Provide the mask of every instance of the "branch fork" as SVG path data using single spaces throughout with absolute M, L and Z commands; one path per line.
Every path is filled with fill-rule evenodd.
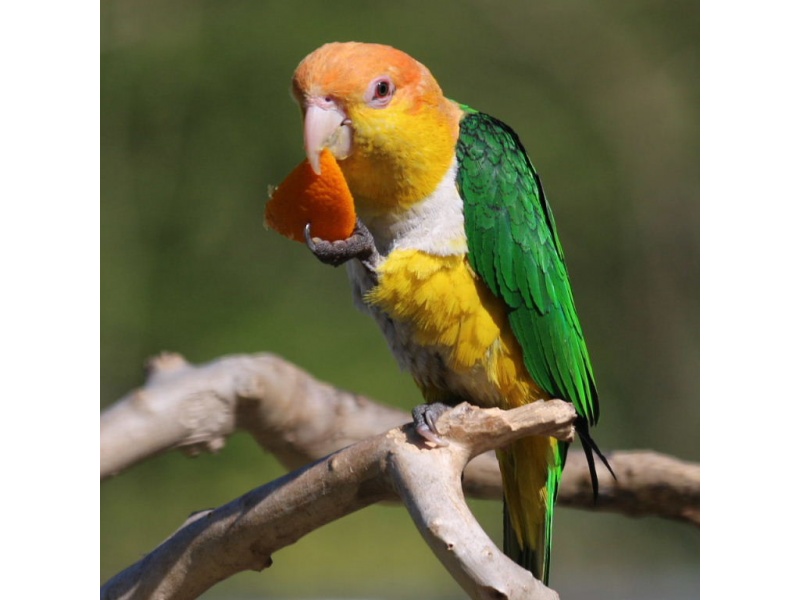
M 513 410 L 481 409 L 463 403 L 440 416 L 436 428 L 450 445 L 431 449 L 414 430 L 408 414 L 319 382 L 290 363 L 270 354 L 226 357 L 195 367 L 176 354 L 164 354 L 150 362 L 146 386 L 127 395 L 101 415 L 101 478 L 112 476 L 148 457 L 175 448 L 217 451 L 232 432 L 243 428 L 293 472 L 213 510 L 192 515 L 181 528 L 148 555 L 107 582 L 101 589 L 102 598 L 195 598 L 221 580 L 243 570 L 260 570 L 271 565 L 271 555 L 313 530 L 375 502 L 400 499 L 408 509 L 418 529 L 439 560 L 472 598 L 558 598 L 557 594 L 505 556 L 479 526 L 465 503 L 464 492 L 481 499 L 502 497 L 498 463 L 488 451 L 529 435 L 546 435 L 569 441 L 573 436 L 574 407 L 559 400 L 533 403 Z M 609 458 L 620 481 L 601 474 L 599 504 L 594 505 L 586 466 L 577 452 L 570 456 L 560 490 L 559 504 L 639 514 L 655 514 L 699 525 L 699 467 L 650 452 L 610 453 Z

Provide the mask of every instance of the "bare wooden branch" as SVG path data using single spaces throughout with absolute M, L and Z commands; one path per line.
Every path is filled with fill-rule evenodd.
M 437 423 L 437 428 L 450 444 L 445 450 L 427 451 L 409 451 L 393 454 L 390 458 L 392 482 L 423 537 L 457 582 L 474 598 L 558 598 L 557 594 L 534 578 L 529 571 L 520 568 L 508 569 L 510 560 L 499 550 L 479 525 L 464 500 L 460 475 L 471 458 L 496 444 L 504 445 L 518 438 L 521 430 L 570 440 L 574 433 L 572 424 L 575 414 L 572 405 L 559 401 L 545 403 L 536 403 L 513 411 L 483 410 L 464 404 L 457 407 Z
M 230 356 L 194 367 L 177 354 L 164 354 L 151 361 L 146 386 L 132 392 L 101 414 L 101 478 L 110 477 L 153 455 L 179 447 L 192 454 L 222 449 L 227 436 L 236 430 L 247 430 L 265 450 L 273 453 L 291 471 L 351 444 L 410 421 L 408 413 L 322 383 L 291 363 L 271 354 Z M 559 506 L 612 511 L 636 516 L 653 515 L 699 524 L 700 466 L 648 451 L 608 453 L 608 458 L 619 479 L 615 482 L 605 470 L 600 468 L 600 494 L 595 505 L 583 453 L 572 451 L 560 488 Z M 493 453 L 485 453 L 472 460 L 466 467 L 463 480 L 464 493 L 475 498 L 502 498 L 500 475 Z
M 465 504 L 462 489 L 477 497 L 500 498 L 502 494 L 496 460 L 486 452 L 525 435 L 538 434 L 572 439 L 573 406 L 557 400 L 532 404 L 512 411 L 483 410 L 464 404 L 443 416 L 436 425 L 451 444 L 444 448 L 427 448 L 409 426 L 397 427 L 409 420 L 408 414 L 319 382 L 301 370 L 273 355 L 234 356 L 195 367 L 176 354 L 164 354 L 151 361 L 148 382 L 103 413 L 101 420 L 101 477 L 108 477 L 152 455 L 179 447 L 193 453 L 220 450 L 227 436 L 239 428 L 249 431 L 265 450 L 272 452 L 290 469 L 318 460 L 217 509 L 193 516 L 177 532 L 145 558 L 111 579 L 102 589 L 103 598 L 194 598 L 217 582 L 243 570 L 269 567 L 272 553 L 329 522 L 380 500 L 402 500 L 426 541 L 451 574 L 473 598 L 557 598 L 557 594 L 505 557 L 480 527 Z M 595 507 L 584 458 L 573 452 L 562 482 L 560 504 L 569 506 L 592 507 L 635 515 L 656 514 L 699 524 L 699 467 L 650 452 L 615 453 L 609 456 L 619 481 L 602 472 L 600 499 Z
M 249 493 L 217 509 L 193 516 L 183 527 L 150 554 L 109 581 L 101 590 L 102 599 L 132 599 L 145 598 L 182 599 L 195 598 L 219 581 L 245 569 L 260 570 L 270 565 L 272 553 L 294 542 L 312 530 L 370 504 L 399 495 L 433 551 L 472 599 L 555 599 L 557 594 L 533 578 L 531 574 L 503 555 L 472 516 L 461 493 L 460 475 L 469 460 L 498 441 L 506 443 L 528 435 L 550 435 L 565 439 L 571 438 L 574 410 L 570 404 L 555 400 L 531 404 L 513 411 L 483 410 L 463 404 L 441 417 L 437 425 L 450 443 L 445 447 L 430 448 L 408 425 L 357 443 Z
M 591 507 L 598 510 L 622 513 L 631 516 L 650 516 L 655 515 L 700 526 L 700 465 L 683 461 L 651 451 L 613 452 L 607 456 L 617 478 L 616 482 L 609 472 L 601 467 L 598 473 L 599 493 L 595 504 L 589 474 L 584 457 L 575 452 L 569 456 L 567 466 L 559 491 L 559 505 L 580 508 Z
M 179 354 L 166 353 L 150 360 L 147 383 L 104 411 L 101 416 L 101 479 L 115 475 L 151 456 L 179 447 L 191 454 L 222 449 L 227 437 L 237 429 L 248 431 L 266 451 L 271 452 L 289 469 L 295 469 L 355 442 L 408 422 L 409 414 L 320 382 L 294 365 L 272 354 L 241 355 L 221 358 L 199 366 L 190 365 Z

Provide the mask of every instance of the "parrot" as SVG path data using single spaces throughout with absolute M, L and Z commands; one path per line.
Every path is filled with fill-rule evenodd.
M 333 154 L 351 192 L 358 220 L 353 234 L 341 241 L 318 238 L 309 224 L 305 229 L 305 243 L 321 262 L 336 266 L 344 264 L 357 306 L 375 319 L 400 367 L 411 374 L 425 401 L 412 412 L 417 432 L 435 445 L 446 445 L 436 428 L 436 419 L 449 408 L 465 401 L 479 407 L 509 409 L 558 397 L 573 404 L 577 414 L 575 429 L 584 446 L 596 499 L 597 479 L 593 451 L 610 467 L 588 432 L 599 418 L 598 394 L 584 336 L 578 317 L 556 225 L 540 179 L 516 133 L 502 121 L 446 97 L 429 69 L 406 53 L 387 45 L 357 42 L 331 42 L 306 55 L 293 74 L 291 91 L 302 112 L 305 156 L 316 173 L 320 173 L 320 154 L 325 148 Z M 547 437 L 530 435 L 496 451 L 503 482 L 503 552 L 547 585 L 549 579 L 554 509 L 569 444 Z

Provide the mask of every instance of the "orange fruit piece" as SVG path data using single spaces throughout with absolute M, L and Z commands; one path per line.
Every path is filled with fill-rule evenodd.
M 306 224 L 311 223 L 311 235 L 329 241 L 347 239 L 356 228 L 356 216 L 353 198 L 342 173 L 332 153 L 327 149 L 323 149 L 321 156 L 321 174 L 317 175 L 306 159 L 293 170 L 272 194 L 265 207 L 265 218 L 267 226 L 280 234 L 293 240 L 305 243 L 304 231 Z

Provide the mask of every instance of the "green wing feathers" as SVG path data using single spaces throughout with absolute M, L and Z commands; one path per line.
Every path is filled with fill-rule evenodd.
M 552 396 L 571 401 L 580 417 L 578 429 L 591 446 L 587 425 L 596 423 L 599 413 L 596 387 L 585 341 L 577 315 L 568 275 L 554 220 L 540 181 L 517 135 L 505 123 L 463 106 L 466 113 L 461 121 L 457 150 L 458 171 L 456 180 L 464 205 L 464 214 L 470 264 L 491 291 L 507 305 L 511 328 L 522 349 L 525 366 L 537 384 Z M 539 479 L 546 482 L 545 514 L 530 517 L 540 524 L 540 541 L 522 541 L 522 547 L 506 532 L 506 549 L 543 581 L 547 582 L 552 534 L 552 514 L 567 448 L 566 444 L 554 444 L 547 470 L 539 473 Z M 520 536 L 517 511 L 531 509 L 515 508 L 514 490 L 510 489 L 511 467 L 503 469 L 506 493 L 507 523 Z M 518 471 L 523 465 L 515 464 L 513 469 Z
M 503 299 L 508 306 L 511 326 L 523 350 L 525 365 L 534 380 L 551 395 L 571 401 L 579 414 L 591 425 L 596 423 L 599 413 L 595 383 L 586 345 L 575 307 L 563 254 L 552 215 L 539 179 L 517 135 L 505 124 L 483 113 L 470 112 L 462 120 L 457 149 L 458 170 L 457 181 L 463 202 L 470 264 L 495 295 Z

